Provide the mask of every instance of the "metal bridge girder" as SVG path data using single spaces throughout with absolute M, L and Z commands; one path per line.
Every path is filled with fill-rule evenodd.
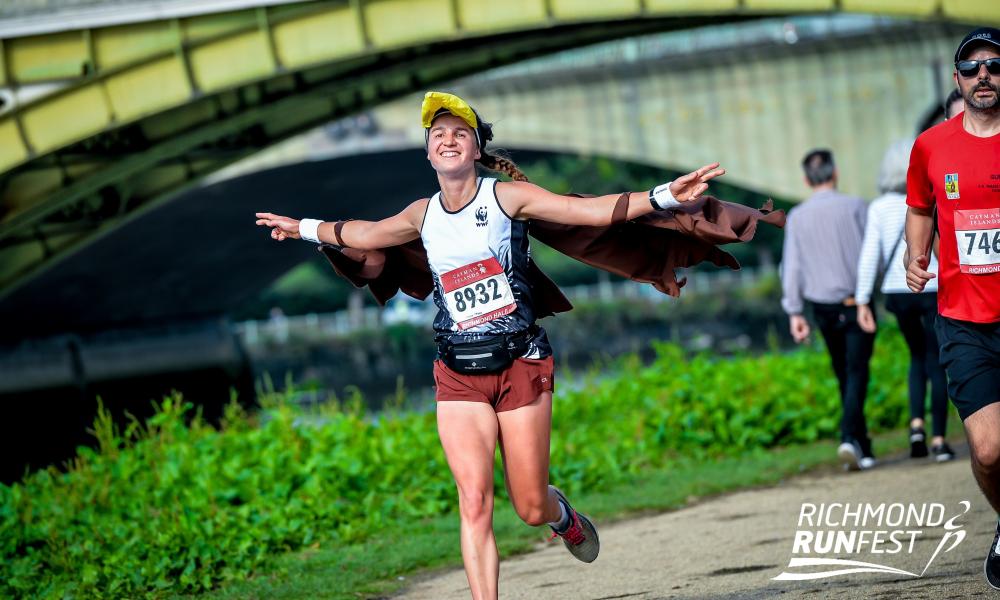
M 425 52 L 409 52 L 375 61 L 360 59 L 336 68 L 325 66 L 275 78 L 216 94 L 204 94 L 196 101 L 92 138 L 103 146 L 128 143 L 128 131 L 144 142 L 111 161 L 79 161 L 80 152 L 87 149 L 75 145 L 74 161 L 63 160 L 63 152 L 15 171 L 6 180 L 5 201 L 10 208 L 12 200 L 23 199 L 17 210 L 0 221 L 0 296 L 13 290 L 12 285 L 38 273 L 42 269 L 172 194 L 184 189 L 204 176 L 266 146 L 329 121 L 404 94 L 425 85 L 546 52 L 568 48 L 578 43 L 608 39 L 608 30 L 597 25 L 551 33 L 543 39 L 513 37 L 495 40 L 486 51 L 471 52 L 461 44 L 438 48 L 435 55 L 450 65 L 447 70 L 426 59 Z M 236 143 L 234 152 L 198 168 L 180 169 L 178 160 L 196 149 L 219 144 Z M 100 217 L 91 229 L 66 228 L 67 220 L 84 218 L 96 212 Z M 626 35 L 652 31 L 652 25 L 637 22 L 617 29 Z M 127 206 L 125 211 L 110 215 L 105 203 Z M 125 181 L 130 191 L 121 199 L 115 188 Z M 123 140 L 106 140 L 108 135 L 119 135 Z M 233 142 L 232 136 L 245 136 Z M 30 201 L 42 197 L 44 202 Z
M 723 15 L 837 10 L 836 0 L 586 0 L 511 0 L 485 3 L 478 0 L 356 0 L 346 3 L 306 3 L 257 8 L 219 14 L 3 39 L 0 86 L 13 87 L 54 80 L 67 85 L 59 92 L 7 110 L 0 118 L 0 173 L 96 133 L 184 103 L 203 93 L 212 93 L 294 70 L 399 48 L 445 40 L 468 39 L 509 31 L 530 30 L 583 21 L 718 14 Z M 847 11 L 876 11 L 922 17 L 940 14 L 952 19 L 1000 21 L 1000 16 L 983 10 L 980 0 L 840 0 L 839 9 Z
M 293 2 L 231 11 L 78 29 L 54 19 L 49 31 L 18 36 L 0 26 L 0 83 L 0 125 L 0 295 L 138 210 L 244 155 L 304 129 L 434 83 L 550 51 L 640 33 L 778 13 L 825 11 L 879 11 L 919 17 L 938 16 L 953 20 L 1000 23 L 1000 9 L 985 11 L 978 0 L 589 0 L 346 0 L 338 2 Z M 264 104 L 323 88 L 324 99 L 290 104 L 286 115 L 264 110 Z M 191 149 L 222 150 L 232 148 L 211 161 L 182 161 Z M 68 225 L 97 218 L 91 230 Z M 448 63 L 465 54 L 476 55 L 476 61 Z M 95 161 L 67 160 L 82 155 L 97 156 Z

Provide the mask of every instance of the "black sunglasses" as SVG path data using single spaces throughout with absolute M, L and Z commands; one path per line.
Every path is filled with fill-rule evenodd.
M 980 70 L 980 65 L 985 65 L 989 74 L 994 75 L 1000 75 L 1000 58 L 990 58 L 982 60 L 963 60 L 956 62 L 955 66 L 958 72 L 964 77 L 969 78 L 977 76 Z

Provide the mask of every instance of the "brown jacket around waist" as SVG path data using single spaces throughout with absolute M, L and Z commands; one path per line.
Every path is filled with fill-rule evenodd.
M 785 221 L 784 211 L 773 211 L 770 199 L 760 210 L 706 196 L 679 209 L 651 213 L 626 222 L 629 193 L 623 193 L 616 203 L 611 224 L 604 226 L 565 225 L 533 219 L 529 224 L 529 235 L 573 258 L 592 266 L 640 282 L 649 283 L 662 292 L 677 297 L 687 280 L 676 278 L 675 269 L 693 266 L 705 261 L 735 269 L 740 269 L 739 261 L 717 245 L 752 240 L 760 221 L 782 228 Z M 402 245 L 384 249 L 366 251 L 323 244 L 320 249 L 337 272 L 357 287 L 367 287 L 379 304 L 383 305 L 399 291 L 422 301 L 433 291 L 433 280 L 422 241 L 418 239 Z M 532 288 L 535 312 L 538 318 L 569 310 L 573 307 L 555 284 L 531 261 L 528 278 Z

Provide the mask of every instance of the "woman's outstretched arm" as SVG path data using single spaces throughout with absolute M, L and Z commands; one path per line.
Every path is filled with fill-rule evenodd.
M 372 250 L 401 245 L 419 237 L 421 224 L 427 207 L 428 199 L 422 199 L 412 203 L 400 213 L 378 221 L 368 221 L 358 220 L 343 222 L 340 228 L 338 240 L 337 222 L 321 222 L 309 219 L 298 220 L 265 212 L 256 213 L 256 225 L 271 228 L 271 238 L 282 242 L 286 239 L 306 239 L 310 241 L 339 245 L 364 250 Z
M 526 219 L 534 218 L 569 225 L 601 226 L 610 224 L 618 194 L 586 198 L 572 198 L 552 193 L 538 186 L 523 181 L 498 184 L 497 191 L 498 199 L 506 212 L 513 218 Z M 717 163 L 712 163 L 648 192 L 632 192 L 630 198 L 627 218 L 632 219 L 655 211 L 651 198 L 661 208 L 667 208 L 697 199 L 708 189 L 708 181 L 726 173 Z

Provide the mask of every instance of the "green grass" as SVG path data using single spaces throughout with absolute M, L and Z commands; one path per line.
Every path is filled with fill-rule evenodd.
M 220 429 L 207 426 L 181 398 L 167 398 L 147 422 L 132 420 L 122 432 L 104 410 L 93 426 L 98 448 L 83 448 L 66 471 L 42 470 L 11 486 L 0 486 L 0 596 L 55 598 L 161 598 L 240 586 L 249 578 L 264 585 L 310 580 L 297 566 L 327 562 L 317 577 L 324 594 L 346 594 L 409 569 L 455 561 L 458 544 L 439 527 L 454 527 L 455 491 L 437 435 L 434 413 L 400 413 L 401 400 L 379 415 L 366 414 L 358 391 L 311 414 L 289 403 L 292 393 L 262 395 L 263 411 L 247 415 L 232 403 Z M 744 471 L 786 475 L 804 464 L 801 447 L 837 437 L 841 402 L 824 352 L 813 345 L 787 354 L 743 355 L 725 359 L 706 354 L 690 356 L 673 344 L 654 344 L 658 358 L 648 366 L 633 356 L 614 361 L 609 372 L 572 376 L 573 386 L 559 374 L 552 432 L 551 480 L 601 518 L 623 511 L 670 508 L 690 497 L 757 482 Z M 872 431 L 897 430 L 906 420 L 905 373 L 907 355 L 899 333 L 885 328 L 879 335 L 865 415 Z M 498 468 L 495 472 L 502 545 L 520 548 L 536 535 L 513 519 Z M 416 541 L 412 555 L 392 544 L 399 532 L 424 518 L 444 520 L 422 522 L 437 551 L 428 552 Z M 796 448 L 786 469 L 739 467 L 735 479 L 731 460 L 767 461 L 767 449 Z M 614 507 L 583 495 L 594 490 L 617 490 Z M 235 592 L 239 596 L 278 597 L 279 591 Z M 634 493 L 664 478 L 664 490 Z M 288 558 L 287 552 L 312 551 L 310 560 Z M 823 443 L 816 460 L 833 452 Z M 648 496 L 656 496 L 655 505 L 641 505 Z M 713 464 L 730 465 L 711 475 Z M 316 597 L 314 589 L 298 597 Z
M 461 567 L 457 514 L 414 521 L 366 542 L 357 544 L 317 543 L 312 548 L 278 557 L 271 568 L 246 581 L 230 584 L 211 593 L 187 597 L 202 600 L 282 600 L 379 598 L 399 590 L 415 575 L 425 576 L 435 569 Z M 838 469 L 833 442 L 827 441 L 766 451 L 752 451 L 743 456 L 712 460 L 678 459 L 672 468 L 647 474 L 604 489 L 574 495 L 573 503 L 602 524 L 635 516 L 678 509 L 703 499 L 741 489 L 779 484 L 787 478 L 809 471 Z M 501 556 L 506 557 L 530 551 L 548 537 L 548 529 L 527 527 L 518 519 L 508 501 L 498 499 L 495 511 L 495 529 Z M 906 433 L 899 431 L 876 437 L 876 450 L 881 457 L 902 450 L 907 444 Z

